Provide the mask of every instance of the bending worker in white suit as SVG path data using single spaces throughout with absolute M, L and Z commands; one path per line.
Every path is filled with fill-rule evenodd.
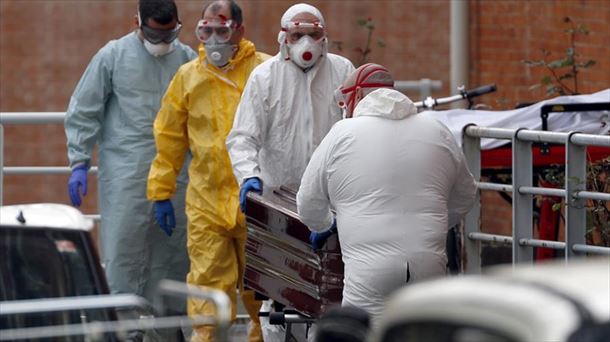
M 298 212 L 302 221 L 314 232 L 324 232 L 336 223 L 330 208 L 336 210 L 336 222 L 345 268 L 345 274 L 342 304 L 360 307 L 370 313 L 373 324 L 382 312 L 385 298 L 394 290 L 408 283 L 426 278 L 441 276 L 446 273 L 445 240 L 448 228 L 457 223 L 473 204 L 476 191 L 475 182 L 466 165 L 463 153 L 448 129 L 436 120 L 418 115 L 415 106 L 409 98 L 393 89 L 394 80 L 385 68 L 376 64 L 366 64 L 355 71 L 335 93 L 338 104 L 344 108 L 346 119 L 335 124 L 314 153 L 303 176 L 297 198 Z

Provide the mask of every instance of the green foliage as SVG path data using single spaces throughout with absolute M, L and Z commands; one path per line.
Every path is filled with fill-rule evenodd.
M 587 216 L 587 235 L 590 236 L 595 232 L 599 233 L 600 240 L 601 245 L 610 247 L 610 204 L 600 200 L 588 200 L 586 204 Z M 610 193 L 610 156 L 594 163 L 588 163 L 587 168 L 587 177 L 586 181 L 575 177 L 570 177 L 567 179 L 585 190 L 585 182 L 587 191 L 603 192 Z M 543 172 L 543 179 L 559 187 L 563 187 L 565 179 L 565 171 L 563 165 L 551 165 Z M 553 205 L 552 209 L 557 212 L 563 207 L 561 202 Z
M 563 31 L 568 35 L 570 45 L 565 52 L 565 56 L 554 60 L 549 60 L 551 57 L 551 52 L 542 48 L 542 59 L 538 60 L 523 60 L 521 61 L 529 67 L 544 67 L 549 74 L 544 76 L 538 83 L 531 86 L 530 90 L 534 91 L 540 88 L 544 88 L 548 97 L 559 95 L 573 95 L 578 94 L 578 74 L 583 69 L 587 69 L 595 65 L 597 61 L 590 59 L 582 60 L 576 51 L 575 41 L 577 36 L 587 36 L 589 32 L 584 25 L 574 23 L 569 17 L 565 17 L 563 22 L 571 26 Z M 572 82 L 572 87 L 567 84 Z
M 366 32 L 366 41 L 364 47 L 356 46 L 352 50 L 356 55 L 354 66 L 358 67 L 368 62 L 369 61 L 369 57 L 372 51 L 373 39 L 373 33 L 375 29 L 375 26 L 371 17 L 367 18 L 368 19 L 361 18 L 356 21 L 356 25 L 361 29 L 364 29 Z M 330 45 L 342 53 L 345 44 L 341 41 L 332 41 Z M 384 41 L 378 38 L 375 43 L 377 47 L 384 48 L 386 45 Z

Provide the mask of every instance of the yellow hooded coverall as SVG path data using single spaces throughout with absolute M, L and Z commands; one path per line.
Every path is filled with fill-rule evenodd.
M 176 178 L 183 163 L 185 152 L 190 149 L 193 157 L 189 169 L 189 181 L 186 197 L 186 212 L 188 219 L 187 247 L 190 260 L 190 270 L 186 279 L 189 284 L 213 288 L 225 291 L 231 300 L 233 319 L 236 314 L 236 287 L 241 286 L 245 265 L 245 249 L 246 233 L 245 218 L 239 208 L 239 186 L 234 176 L 225 141 L 232 126 L 234 115 L 247 80 L 252 70 L 270 56 L 256 51 L 254 44 L 242 38 L 236 54 L 227 67 L 222 70 L 207 62 L 203 44 L 199 48 L 199 58 L 185 64 L 176 73 L 164 96 L 160 110 L 154 123 L 154 131 L 157 153 L 151 167 L 148 180 L 147 197 L 153 201 L 170 199 L 176 190 Z M 253 291 L 241 291 L 244 304 L 254 324 L 249 334 L 250 341 L 263 340 L 257 314 L 261 303 L 254 300 Z M 199 300 L 188 300 L 188 315 L 214 315 L 213 304 Z M 213 326 L 195 327 L 194 341 L 213 339 Z

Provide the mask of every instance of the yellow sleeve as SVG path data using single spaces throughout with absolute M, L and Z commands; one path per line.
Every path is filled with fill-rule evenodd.
M 147 187 L 147 199 L 155 201 L 169 199 L 174 194 L 176 187 L 176 179 L 183 165 L 184 159 L 189 147 L 187 128 L 187 122 L 188 110 L 186 106 L 186 93 L 184 87 L 183 68 L 180 68 L 172 80 L 163 98 L 161 106 L 154 123 L 154 134 L 157 152 L 150 169 Z
M 256 54 L 256 58 L 257 62 L 256 63 L 257 65 L 262 63 L 267 60 L 271 58 L 272 56 L 267 54 L 263 52 L 257 51 Z

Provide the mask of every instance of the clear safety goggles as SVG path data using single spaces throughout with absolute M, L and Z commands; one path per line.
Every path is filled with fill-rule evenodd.
M 142 23 L 140 26 L 140 28 L 145 39 L 151 43 L 156 45 L 157 44 L 164 43 L 168 44 L 174 41 L 178 36 L 181 30 L 182 26 L 179 21 L 174 29 L 167 30 L 155 29 L 148 26 Z
M 200 41 L 205 43 L 211 38 L 212 38 L 214 35 L 219 43 L 224 43 L 230 40 L 233 32 L 239 25 L 233 23 L 232 20 L 216 21 L 212 21 L 204 19 L 200 19 L 198 23 L 196 29 L 196 33 L 197 37 Z
M 306 35 L 311 37 L 315 41 L 319 41 L 325 37 L 325 31 L 323 26 L 319 23 L 305 23 L 295 21 L 288 23 L 288 27 L 282 29 L 282 31 L 286 32 L 286 38 L 288 43 L 296 43 L 300 39 Z

